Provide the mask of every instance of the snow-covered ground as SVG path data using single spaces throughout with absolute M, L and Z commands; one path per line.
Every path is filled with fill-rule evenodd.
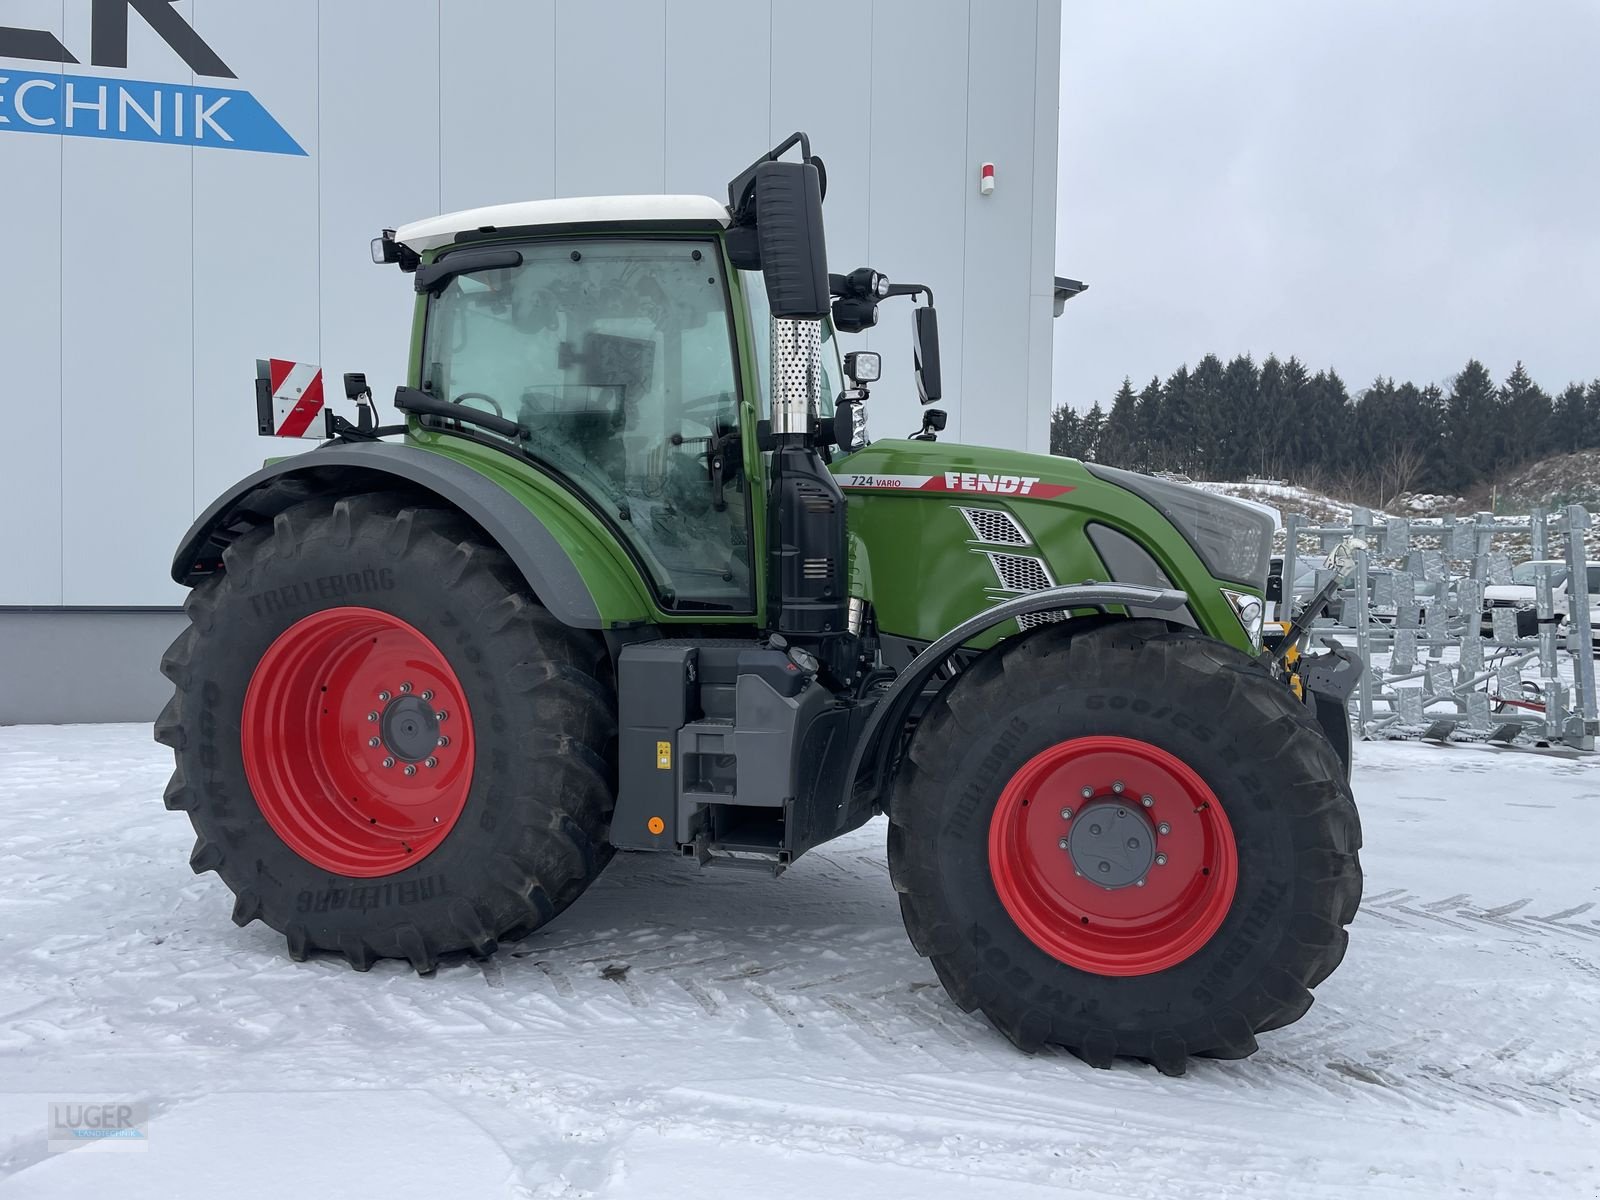
M 70 1197 L 718 1197 L 1173 1197 L 1595 1197 L 1600 1180 L 1600 761 L 1473 748 L 1384 743 L 1359 746 L 1355 785 L 1365 818 L 1367 894 L 1346 959 L 1300 1024 L 1262 1037 L 1262 1052 L 1246 1062 L 1198 1062 L 1176 1080 L 1134 1063 L 1096 1072 L 1064 1053 L 1026 1057 L 951 1003 L 905 940 L 886 872 L 881 823 L 807 856 L 783 878 L 708 871 L 666 856 L 626 855 L 556 924 L 484 963 L 447 968 L 426 979 L 393 962 L 362 976 L 331 960 L 294 964 L 270 929 L 233 927 L 223 885 L 188 872 L 189 824 L 159 803 L 171 759 L 140 726 L 0 728 L 0 1200 Z M 44 1152 L 48 1100 L 147 1099 L 153 1111 L 146 1153 Z

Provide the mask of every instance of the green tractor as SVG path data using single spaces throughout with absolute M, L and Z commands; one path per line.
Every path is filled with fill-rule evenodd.
M 840 355 L 834 335 L 873 326 L 881 304 L 912 299 L 915 376 L 925 405 L 940 397 L 937 323 L 929 288 L 891 283 L 870 268 L 830 276 L 824 256 L 822 165 L 797 133 L 731 182 L 728 200 L 666 196 L 542 200 L 446 215 L 382 233 L 373 256 L 410 275 L 417 297 L 401 424 L 377 427 L 362 377 L 345 377 L 361 420 L 328 417 L 324 443 L 250 474 L 209 507 L 184 537 L 173 564 L 190 623 L 161 662 L 176 691 L 155 729 L 177 758 L 166 807 L 187 813 L 198 835 L 190 864 L 229 886 L 238 925 L 259 919 L 285 936 L 293 959 L 331 951 L 359 970 L 393 956 L 421 971 L 525 937 L 570 906 L 619 850 L 670 852 L 705 866 L 782 870 L 808 850 L 885 814 L 888 862 L 909 937 L 961 1009 L 978 1011 L 1021 1048 L 1063 1045 L 1097 1066 L 1128 1055 L 1180 1073 L 1189 1054 L 1239 1058 L 1256 1050 L 1256 1034 L 1294 1022 L 1343 955 L 1360 894 L 1359 825 L 1346 768 L 1298 680 L 1343 678 L 1305 655 L 1294 688 L 1259 642 L 1273 526 L 1259 510 L 1173 483 L 1077 461 L 939 442 L 936 408 L 911 439 L 867 441 L 864 421 L 877 355 Z

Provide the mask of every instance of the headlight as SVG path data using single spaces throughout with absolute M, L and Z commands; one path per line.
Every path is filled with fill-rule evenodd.
M 1188 541 L 1214 578 L 1254 588 L 1263 587 L 1269 568 L 1275 523 L 1272 517 L 1254 507 L 1196 488 L 1097 464 L 1084 464 L 1086 469 L 1098 477 L 1137 494 L 1162 513 Z
M 1224 588 L 1221 591 L 1254 645 L 1259 648 L 1261 644 L 1264 611 L 1261 599 L 1253 595 Z

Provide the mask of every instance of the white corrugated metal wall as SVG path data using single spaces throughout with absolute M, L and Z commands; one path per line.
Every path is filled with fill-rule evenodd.
M 830 266 L 839 271 L 863 264 L 933 284 L 939 301 L 951 438 L 1038 449 L 1046 446 L 1050 379 L 1059 16 L 1057 0 L 769 0 L 179 0 L 178 10 L 239 77 L 226 85 L 251 92 L 307 153 L 301 157 L 79 137 L 40 136 L 0 122 L 0 223 L 7 245 L 0 299 L 0 392 L 10 428 L 0 451 L 8 517 L 0 525 L 0 607 L 173 605 L 182 597 L 165 572 L 176 538 L 208 500 L 276 448 L 253 434 L 252 360 L 265 354 L 321 361 L 330 374 L 364 368 L 382 397 L 401 379 L 412 297 L 407 281 L 368 262 L 367 242 L 378 228 L 444 210 L 513 199 L 609 192 L 722 192 L 729 177 L 786 133 L 805 128 L 829 167 Z M 71 74 L 204 84 L 136 12 L 130 16 L 126 70 L 89 65 L 91 0 L 7 0 L 0 24 L 54 33 L 80 61 Z M 888 308 L 872 343 L 886 354 L 886 381 L 875 390 L 874 434 L 900 437 L 914 426 L 907 311 Z M 0 72 L 61 72 L 59 65 L 0 58 Z M 996 194 L 978 195 L 978 164 L 1000 164 Z M 0 117 L 17 116 L 0 81 Z

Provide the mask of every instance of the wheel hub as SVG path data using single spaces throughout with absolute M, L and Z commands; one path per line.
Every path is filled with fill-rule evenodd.
M 1075 968 L 1106 976 L 1137 976 L 1164 970 L 1188 959 L 1218 931 L 1231 908 L 1238 878 L 1238 854 L 1230 823 L 1216 795 L 1195 770 L 1171 752 L 1141 739 L 1098 735 L 1073 738 L 1046 748 L 1020 767 L 1000 792 L 989 825 L 989 866 L 996 894 L 1019 930 L 1045 953 Z
M 440 725 L 437 713 L 429 701 L 417 695 L 402 695 L 389 703 L 382 711 L 380 721 L 380 735 L 383 747 L 398 760 L 411 763 L 422 762 L 435 753 L 439 745 Z
M 1069 856 L 1078 875 L 1093 885 L 1109 891 L 1142 883 L 1155 860 L 1157 839 L 1155 829 L 1139 808 L 1110 800 L 1090 803 L 1072 819 L 1067 839 Z
M 296 621 L 269 646 L 254 670 L 241 713 L 241 749 L 250 790 L 262 814 L 285 844 L 303 859 L 338 875 L 368 878 L 390 874 L 421 861 L 441 845 L 466 807 L 474 773 L 475 735 L 464 689 L 446 657 L 420 630 L 390 613 L 351 606 L 322 610 Z

